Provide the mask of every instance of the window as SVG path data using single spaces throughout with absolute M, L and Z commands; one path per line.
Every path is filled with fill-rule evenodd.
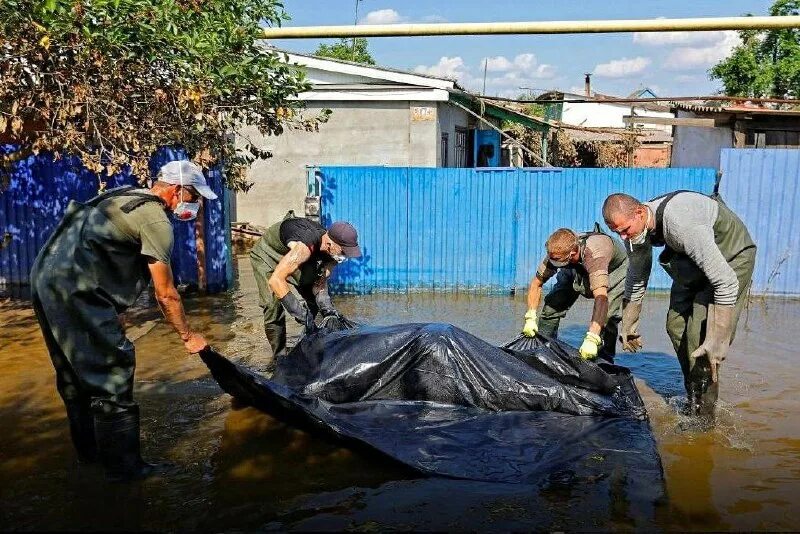
M 448 163 L 449 143 L 448 144 L 449 134 L 447 133 L 441 133 L 441 150 L 440 167 L 448 167 Z

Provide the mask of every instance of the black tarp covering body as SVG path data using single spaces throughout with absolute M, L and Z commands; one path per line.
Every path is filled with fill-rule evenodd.
M 626 500 L 635 499 L 653 503 L 663 496 L 663 472 L 644 406 L 629 372 L 623 367 L 582 361 L 576 350 L 558 341 L 518 339 L 500 349 L 453 326 L 444 324 L 407 324 L 381 327 L 357 326 L 347 322 L 326 325 L 346 328 L 336 331 L 327 327 L 303 339 L 278 365 L 272 380 L 235 364 L 209 349 L 201 355 L 224 390 L 238 399 L 298 426 L 323 432 L 353 444 L 374 449 L 425 474 L 492 482 L 541 485 L 610 479 Z

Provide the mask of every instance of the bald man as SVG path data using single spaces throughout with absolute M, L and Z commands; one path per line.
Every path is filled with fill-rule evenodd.
M 627 257 L 621 243 L 605 234 L 596 226 L 593 232 L 577 233 L 570 229 L 562 228 L 555 231 L 545 243 L 546 252 L 529 287 L 528 305 L 523 332 L 526 337 L 534 337 L 537 332 L 548 337 L 557 337 L 558 328 L 561 320 L 580 295 L 595 301 L 588 329 L 579 351 L 583 359 L 592 360 L 599 356 L 612 362 L 615 354 L 618 325 L 621 319 L 621 309 L 625 274 L 627 270 Z M 543 285 L 555 274 L 557 279 L 555 285 L 545 298 L 540 321 L 537 312 L 541 298 Z
M 626 240 L 629 257 L 622 323 L 623 349 L 635 352 L 643 347 L 637 328 L 651 269 L 653 246 L 664 246 L 658 261 L 673 280 L 666 328 L 682 367 L 690 414 L 713 415 L 718 393 L 718 371 L 727 354 L 750 286 L 755 262 L 756 246 L 743 222 L 715 195 L 711 197 L 692 191 L 676 191 L 644 203 L 626 194 L 618 193 L 608 197 L 603 206 L 603 216 L 610 229 Z

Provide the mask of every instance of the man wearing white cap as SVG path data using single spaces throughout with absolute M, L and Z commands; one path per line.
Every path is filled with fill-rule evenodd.
M 135 365 L 134 345 L 127 337 L 118 316 L 134 303 L 141 292 L 152 279 L 156 298 L 166 319 L 179 335 L 188 353 L 197 353 L 207 345 L 204 337 L 190 328 L 172 276 L 170 261 L 174 238 L 168 212 L 183 221 L 196 218 L 201 197 L 212 200 L 217 198 L 207 184 L 200 168 L 190 161 L 173 161 L 163 166 L 150 191 L 127 186 L 110 190 L 84 203 L 71 202 L 56 230 L 37 256 L 30 276 L 33 306 L 56 372 L 57 388 L 66 406 L 72 439 L 80 461 L 86 463 L 101 461 L 109 479 L 120 480 L 146 477 L 156 468 L 141 459 L 139 437 L 139 408 L 133 398 L 133 380 Z

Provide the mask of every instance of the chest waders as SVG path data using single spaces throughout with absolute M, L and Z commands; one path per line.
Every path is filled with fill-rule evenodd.
M 554 286 L 544 298 L 544 304 L 539 322 L 539 333 L 549 337 L 557 337 L 559 324 L 580 295 L 590 299 L 594 298 L 590 285 L 589 276 L 583 262 L 586 240 L 593 235 L 607 235 L 600 230 L 599 225 L 595 225 L 594 231 L 579 234 L 580 262 L 559 268 Z M 600 357 L 612 362 L 616 351 L 616 342 L 618 334 L 618 326 L 621 319 L 624 284 L 628 263 L 627 255 L 621 243 L 611 237 L 614 247 L 614 254 L 609 264 L 609 279 L 608 296 L 609 304 L 607 320 L 600 333 L 603 343 L 598 353 Z
M 666 204 L 682 190 L 665 196 L 655 213 L 656 226 L 651 236 L 651 243 L 656 246 L 666 246 L 659 256 L 659 263 L 673 280 L 666 323 L 666 329 L 678 357 L 683 373 L 689 412 L 698 415 L 713 415 L 719 389 L 719 381 L 715 383 L 711 380 L 710 362 L 705 357 L 694 360 L 689 355 L 702 344 L 705 336 L 708 305 L 714 302 L 714 288 L 703 272 L 687 255 L 674 251 L 664 242 L 663 225 L 663 215 Z M 755 264 L 756 246 L 743 222 L 727 206 L 717 194 L 712 197 L 717 202 L 719 209 L 718 217 L 713 227 L 715 242 L 724 257 L 735 273 L 739 283 L 732 328 L 734 333 L 750 288 Z
M 135 367 L 135 345 L 126 337 L 118 315 L 132 305 L 151 279 L 146 260 L 141 254 L 141 243 L 121 230 L 108 219 L 102 205 L 110 198 L 124 196 L 132 199 L 120 208 L 125 214 L 149 202 L 164 203 L 158 196 L 137 192 L 133 187 L 121 187 L 100 195 L 84 203 L 71 201 L 62 220 L 35 260 L 31 274 L 31 287 L 33 306 L 55 369 L 57 388 L 66 406 L 73 441 L 81 461 L 102 460 L 109 478 L 130 478 L 141 474 L 140 469 L 144 464 L 139 453 L 139 409 L 133 398 L 133 382 Z
M 280 238 L 280 228 L 283 221 L 294 217 L 293 212 L 289 212 L 283 220 L 270 226 L 262 237 L 254 246 L 250 253 L 251 262 L 259 294 L 259 305 L 262 309 L 265 334 L 272 349 L 274 359 L 286 353 L 286 321 L 284 308 L 269 286 L 269 280 L 281 259 L 290 251 L 289 247 L 283 244 Z M 316 253 L 291 274 L 287 281 L 306 302 L 312 314 L 317 315 L 317 305 L 313 295 L 313 286 L 322 274 L 322 264 Z

